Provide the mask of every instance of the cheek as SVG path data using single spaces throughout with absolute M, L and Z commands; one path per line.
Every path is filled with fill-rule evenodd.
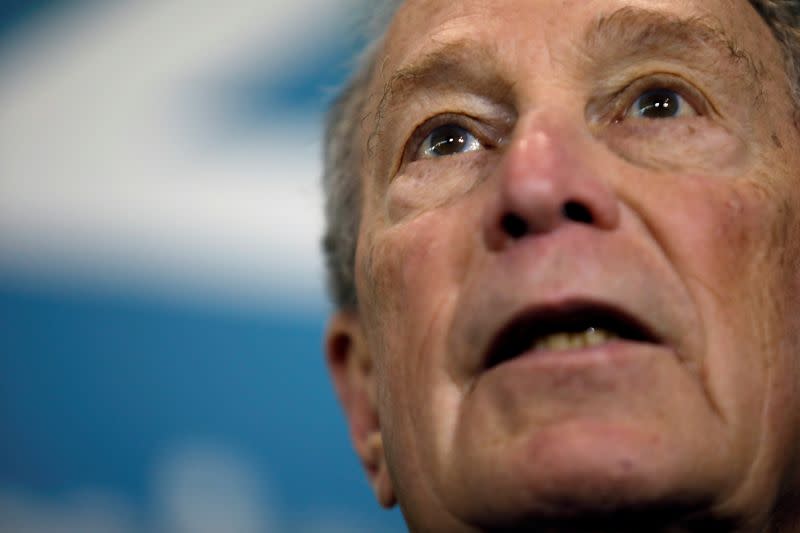
M 424 159 L 407 164 L 399 175 L 394 178 L 388 189 L 386 200 L 386 209 L 391 223 L 397 224 L 409 221 L 431 211 L 443 208 L 462 198 L 483 181 L 497 162 L 497 155 L 485 150 L 437 159 Z
M 379 413 L 387 451 L 408 469 L 435 470 L 441 450 L 447 449 L 453 429 L 460 399 L 459 391 L 447 372 L 446 342 L 459 296 L 459 288 L 474 259 L 475 244 L 472 239 L 476 231 L 463 226 L 478 217 L 470 217 L 455 206 L 430 211 L 415 218 L 372 235 L 359 263 L 359 296 L 366 295 L 362 301 L 370 345 L 375 357 L 378 380 Z
M 678 176 L 661 174 L 650 178 L 630 193 L 631 202 L 638 213 L 645 213 L 643 219 L 671 262 L 689 285 L 695 285 L 693 293 L 705 294 L 717 301 L 720 306 L 738 305 L 742 298 L 751 298 L 763 292 L 765 282 L 775 281 L 779 266 L 783 246 L 779 246 L 781 228 L 785 222 L 775 208 L 777 202 L 774 193 L 762 185 L 742 180 L 734 183 L 724 178 L 703 176 Z
M 650 208 L 638 212 L 658 213 L 646 221 L 688 287 L 702 318 L 706 345 L 701 347 L 703 374 L 712 401 L 741 431 L 751 431 L 761 416 L 765 400 L 773 394 L 772 385 L 787 370 L 784 350 L 780 348 L 787 335 L 787 305 L 796 274 L 787 267 L 788 211 L 781 207 L 785 202 L 764 177 L 733 182 L 720 177 L 663 177 L 673 183 L 651 183 Z
M 638 120 L 614 125 L 605 135 L 605 141 L 610 149 L 623 159 L 637 166 L 663 171 L 701 174 L 718 176 L 734 175 L 748 156 L 748 146 L 743 140 L 705 118 L 694 117 L 663 120 Z
M 391 320 L 395 327 L 402 325 L 404 320 L 415 320 L 419 316 L 412 311 L 430 312 L 431 304 L 448 292 L 451 265 L 447 260 L 454 250 L 451 241 L 445 233 L 443 226 L 448 221 L 441 221 L 431 214 L 426 214 L 406 223 L 388 229 L 375 238 L 366 253 L 361 271 L 363 275 L 363 293 L 369 295 L 365 302 L 370 308 L 372 316 L 380 316 Z
M 362 301 L 371 332 L 380 338 L 374 347 L 381 352 L 387 364 L 408 367 L 414 375 L 397 380 L 416 383 L 437 378 L 436 366 L 442 367 L 445 343 L 462 282 L 473 261 L 475 228 L 467 228 L 465 224 L 476 224 L 478 218 L 465 212 L 467 201 L 457 205 L 431 210 L 407 221 L 377 232 L 366 239 L 370 242 L 359 255 L 363 257 L 358 266 L 359 294 L 365 296 Z

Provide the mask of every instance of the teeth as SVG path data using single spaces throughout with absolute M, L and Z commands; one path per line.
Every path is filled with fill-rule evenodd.
M 535 350 L 542 350 L 561 351 L 571 349 L 579 349 L 591 347 L 603 344 L 618 337 L 617 335 L 609 331 L 597 328 L 589 328 L 582 332 L 575 333 L 569 332 L 561 332 L 548 335 L 537 339 L 534 346 Z

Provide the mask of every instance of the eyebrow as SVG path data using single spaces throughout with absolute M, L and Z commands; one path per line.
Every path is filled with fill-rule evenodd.
M 728 34 L 719 20 L 710 15 L 702 16 L 683 17 L 674 14 L 628 6 L 621 8 L 609 15 L 599 17 L 585 32 L 581 46 L 585 54 L 593 63 L 602 65 L 614 61 L 636 60 L 652 57 L 671 57 L 695 63 L 708 62 L 698 66 L 705 70 L 715 72 L 725 67 L 733 68 L 736 74 L 759 80 L 762 76 L 763 66 L 756 62 L 751 54 L 732 36 Z
M 591 65 L 601 67 L 621 62 L 632 62 L 653 57 L 678 59 L 685 62 L 691 62 L 707 72 L 719 72 L 723 65 L 733 69 L 734 75 L 759 83 L 763 69 L 744 48 L 724 30 L 721 23 L 713 17 L 685 17 L 648 9 L 627 6 L 599 18 L 589 25 L 578 45 L 578 49 Z M 471 92 L 485 96 L 506 97 L 513 91 L 513 84 L 501 71 L 492 49 L 472 39 L 465 37 L 438 46 L 394 72 L 385 84 L 377 107 L 375 128 L 370 139 L 379 132 L 386 111 L 406 101 L 416 92 L 423 88 L 455 88 L 460 92 Z

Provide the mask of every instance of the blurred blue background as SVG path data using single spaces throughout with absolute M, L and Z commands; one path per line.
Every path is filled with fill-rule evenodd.
M 319 188 L 321 115 L 359 46 L 358 19 L 370 3 L 359 0 L 235 0 L 231 2 L 204 0 L 7 0 L 0 3 L 0 532 L 403 532 L 400 513 L 379 510 L 348 441 L 344 419 L 326 375 L 321 348 L 327 306 L 318 244 L 323 222 Z

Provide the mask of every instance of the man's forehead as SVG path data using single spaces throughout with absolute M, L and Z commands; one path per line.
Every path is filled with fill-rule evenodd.
M 699 69 L 712 73 L 732 69 L 733 79 L 748 79 L 759 82 L 763 68 L 749 49 L 754 49 L 754 34 L 766 27 L 749 32 L 748 24 L 759 21 L 758 16 L 745 0 L 736 5 L 749 16 L 737 21 L 727 19 L 731 0 L 706 0 L 702 3 L 679 0 L 646 1 L 632 0 L 583 1 L 565 0 L 498 0 L 490 4 L 474 0 L 466 0 L 449 9 L 443 1 L 408 0 L 398 13 L 387 35 L 384 58 L 373 88 L 378 104 L 374 131 L 379 131 L 386 110 L 407 99 L 407 91 L 430 83 L 430 79 L 449 80 L 462 79 L 466 68 L 475 71 L 469 78 L 481 85 L 494 85 L 491 90 L 483 89 L 483 93 L 503 93 L 516 83 L 513 76 L 493 76 L 498 63 L 497 50 L 504 46 L 514 48 L 521 46 L 520 35 L 535 55 L 542 49 L 564 48 L 588 65 L 593 64 L 602 68 L 627 56 L 631 60 L 643 60 L 650 56 L 672 55 L 682 60 L 691 57 Z M 557 8 L 579 8 L 578 12 L 566 11 L 573 20 L 557 25 Z M 551 39 L 562 41 L 557 45 L 552 44 Z
M 454 42 L 483 38 L 488 40 L 508 34 L 507 22 L 523 22 L 525 31 L 533 35 L 545 33 L 554 26 L 551 22 L 563 18 L 567 12 L 584 27 L 570 27 L 568 35 L 553 35 L 552 37 L 571 37 L 584 32 L 589 26 L 621 9 L 635 8 L 644 13 L 662 13 L 669 16 L 688 18 L 693 17 L 700 18 L 732 34 L 750 34 L 751 42 L 743 45 L 758 43 L 756 24 L 759 18 L 746 0 L 497 0 L 490 2 L 479 0 L 464 0 L 457 2 L 438 0 L 406 0 L 397 12 L 387 33 L 384 49 L 386 53 L 381 71 L 384 76 L 412 62 L 431 48 Z

